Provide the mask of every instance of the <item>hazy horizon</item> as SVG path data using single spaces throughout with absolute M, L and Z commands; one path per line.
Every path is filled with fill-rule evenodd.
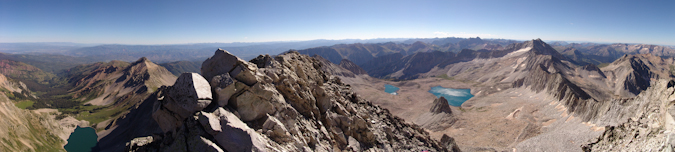
M 470 37 L 528 40 L 539 38 L 546 41 L 588 42 L 601 43 L 635 43 L 665 45 L 675 45 L 675 10 L 668 6 L 675 6 L 675 1 L 640 2 L 626 1 L 567 1 L 561 2 L 517 0 L 519 1 L 282 1 L 244 1 L 203 1 L 196 3 L 179 1 L 0 1 L 0 43 L 65 42 L 92 44 L 161 45 L 209 43 L 238 43 L 283 42 L 318 40 L 421 38 Z

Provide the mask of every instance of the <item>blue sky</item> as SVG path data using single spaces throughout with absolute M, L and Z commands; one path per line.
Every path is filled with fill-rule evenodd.
M 523 40 L 541 38 L 546 41 L 558 40 L 575 41 L 637 43 L 675 45 L 675 1 L 611 1 L 607 0 L 571 1 L 546 0 L 542 1 L 472 0 L 406 1 L 352 0 L 264 1 L 193 1 L 180 1 L 176 0 L 162 1 L 114 1 L 92 0 L 82 1 L 66 0 L 62 1 L 2 0 L 0 4 L 0 42 L 65 42 L 88 43 L 149 44 L 168 44 L 230 42 L 250 42 L 333 39 L 409 38 L 454 37 L 471 37 L 517 39 Z

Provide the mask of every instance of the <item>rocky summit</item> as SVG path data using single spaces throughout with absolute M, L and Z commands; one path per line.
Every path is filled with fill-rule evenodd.
M 459 151 L 452 137 L 444 136 L 440 142 L 433 139 L 420 127 L 406 123 L 400 118 L 392 115 L 388 110 L 372 104 L 353 92 L 351 87 L 342 83 L 340 79 L 323 70 L 324 63 L 314 58 L 294 52 L 289 52 L 276 56 L 262 55 L 248 62 L 241 59 L 220 48 L 214 55 L 202 64 L 201 75 L 196 73 L 183 73 L 173 86 L 161 87 L 149 100 L 154 103 L 151 120 L 143 121 L 156 121 L 163 133 L 133 139 L 126 143 L 126 151 L 344 151 Z M 449 109 L 440 107 L 437 111 L 450 114 Z

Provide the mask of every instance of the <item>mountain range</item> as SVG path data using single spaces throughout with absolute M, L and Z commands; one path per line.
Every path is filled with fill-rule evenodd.
M 6 125 L 0 125 L 2 137 L 0 148 L 4 151 L 30 151 L 59 150 L 66 142 L 69 134 L 77 126 L 94 128 L 99 139 L 94 151 L 369 151 L 550 151 L 614 151 L 618 145 L 637 151 L 647 148 L 659 150 L 672 149 L 671 136 L 674 124 L 671 99 L 675 91 L 675 63 L 673 47 L 641 44 L 608 44 L 553 42 L 549 44 L 540 39 L 525 41 L 472 38 L 435 38 L 431 39 L 399 39 L 289 42 L 174 45 L 82 45 L 66 43 L 40 44 L 46 46 L 61 46 L 51 51 L 30 48 L 28 44 L 2 44 L 8 51 L 0 55 L 1 113 Z M 436 87 L 471 89 L 472 98 L 457 107 L 448 105 L 446 98 L 437 98 L 427 90 Z M 400 88 L 396 95 L 383 92 L 385 83 Z

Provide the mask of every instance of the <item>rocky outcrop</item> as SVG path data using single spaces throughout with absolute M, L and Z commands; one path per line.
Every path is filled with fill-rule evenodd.
M 447 147 L 449 152 L 461 152 L 461 151 L 455 142 L 455 139 L 446 135 L 443 135 L 441 138 L 441 143 Z
M 672 85 L 675 81 L 660 80 L 647 90 L 643 92 L 636 97 L 623 102 L 628 106 L 633 107 L 634 114 L 628 113 L 622 113 L 630 116 L 627 121 L 618 125 L 605 127 L 605 131 L 602 136 L 598 137 L 595 141 L 582 146 L 583 151 L 643 151 L 647 150 L 660 151 L 671 151 L 675 150 L 675 122 L 673 119 L 675 106 L 672 101 L 675 100 L 675 89 Z
M 373 150 L 380 151 L 419 151 L 424 150 L 447 151 L 446 145 L 452 145 L 450 141 L 442 144 L 430 138 L 427 132 L 417 126 L 408 124 L 401 119 L 392 115 L 385 109 L 375 106 L 356 95 L 349 86 L 342 83 L 340 79 L 322 70 L 323 64 L 314 58 L 294 52 L 290 52 L 274 57 L 266 55 L 253 59 L 253 63 L 227 60 L 237 58 L 223 50 L 218 50 L 215 55 L 204 63 L 202 69 L 210 83 L 213 94 L 220 95 L 217 88 L 226 88 L 233 85 L 235 89 L 224 106 L 215 101 L 200 111 L 195 111 L 175 125 L 172 119 L 155 119 L 160 125 L 167 124 L 164 128 L 176 127 L 163 134 L 137 138 L 127 143 L 127 151 L 167 150 L 172 151 L 198 150 L 203 151 L 333 151 L 338 150 L 361 151 Z M 164 94 L 159 99 L 167 100 L 170 87 L 158 89 Z M 232 79 L 223 78 L 222 74 L 237 75 Z M 238 72 L 231 72 L 240 67 Z M 225 99 L 217 96 L 217 100 Z M 233 67 L 228 71 L 223 69 Z
M 214 76 L 210 82 L 210 84 L 213 88 L 214 98 L 217 102 L 219 106 L 225 106 L 227 105 L 229 101 L 231 96 L 235 93 L 236 93 L 236 88 L 234 83 L 234 79 L 232 79 L 228 73 L 223 74 Z
M 435 113 L 433 114 L 443 113 L 452 114 L 452 112 L 449 105 L 447 100 L 443 97 L 441 95 L 441 97 L 434 100 L 432 104 L 433 104 L 431 108 L 430 107 L 430 112 Z
M 452 126 L 457 120 L 453 115 L 452 111 L 448 102 L 444 97 L 439 97 L 433 101 L 429 112 L 421 114 L 414 122 L 418 124 L 424 128 L 434 131 L 441 131 L 446 129 Z M 454 144 L 454 139 L 452 140 L 453 144 Z
M 182 124 L 184 119 L 191 116 L 195 112 L 200 111 L 210 104 L 212 100 L 211 88 L 207 81 L 200 75 L 196 73 L 183 73 L 176 81 L 173 86 L 162 88 L 162 99 L 155 102 L 152 116 L 159 124 L 159 125 L 164 132 L 172 131 Z
M 257 82 L 257 80 L 253 80 L 258 77 L 252 76 L 257 69 L 256 65 L 249 62 L 243 60 L 233 55 L 228 52 L 221 49 L 217 50 L 215 55 L 209 58 L 203 62 L 201 70 L 202 74 L 206 80 L 211 80 L 214 76 L 222 74 L 228 73 L 235 78 L 240 81 L 250 86 Z

